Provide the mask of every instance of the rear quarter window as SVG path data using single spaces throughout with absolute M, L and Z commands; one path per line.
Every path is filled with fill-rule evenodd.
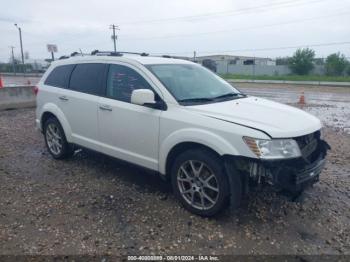
M 77 64 L 72 73 L 70 80 L 69 89 L 80 92 L 95 95 L 103 95 L 105 90 L 105 77 L 107 65 L 106 64 L 92 63 L 85 63 L 83 64 Z
M 74 67 L 74 65 L 61 65 L 63 66 L 58 66 L 53 69 L 46 79 L 44 83 L 46 85 L 63 88 L 67 88 L 69 84 L 69 79 L 72 71 Z

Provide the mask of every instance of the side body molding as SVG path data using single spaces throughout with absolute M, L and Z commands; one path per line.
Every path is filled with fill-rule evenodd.
M 166 138 L 159 140 L 164 142 L 160 145 L 159 156 L 159 172 L 164 175 L 166 172 L 166 165 L 167 157 L 170 151 L 177 145 L 181 143 L 189 142 L 201 144 L 210 148 L 215 151 L 220 155 L 228 154 L 233 155 L 237 155 L 238 153 L 237 149 L 232 146 L 228 141 L 221 137 L 209 131 L 201 129 L 193 128 L 186 128 L 174 132 L 169 135 Z
M 72 134 L 71 128 L 66 118 L 60 108 L 55 105 L 56 104 L 50 103 L 48 103 L 44 105 L 42 109 L 42 113 L 40 117 L 40 122 L 42 118 L 42 117 L 45 112 L 49 112 L 56 116 L 59 121 L 61 124 L 66 136 L 67 141 L 69 142 L 73 142 L 71 134 Z

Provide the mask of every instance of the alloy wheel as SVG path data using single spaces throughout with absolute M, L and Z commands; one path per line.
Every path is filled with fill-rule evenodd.
M 61 153 L 63 145 L 62 137 L 61 133 L 59 129 L 55 124 L 51 123 L 47 126 L 46 131 L 46 138 L 47 144 L 50 150 L 54 155 L 58 155 Z
M 181 165 L 178 171 L 177 176 L 177 184 L 182 197 L 189 204 L 196 209 L 205 210 L 212 208 L 217 202 L 219 195 L 219 185 L 216 176 L 212 170 L 203 162 L 195 160 L 188 160 Z

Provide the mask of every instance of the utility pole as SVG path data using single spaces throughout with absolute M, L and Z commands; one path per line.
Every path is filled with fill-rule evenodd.
M 19 32 L 20 41 L 21 53 L 22 63 L 24 66 L 24 58 L 23 49 L 22 36 L 22 32 L 20 26 L 19 28 L 17 24 L 13 24 L 18 28 Z
M 12 64 L 14 75 L 16 75 L 15 62 L 14 53 L 14 49 L 15 47 L 14 46 L 10 46 L 11 50 Z
M 113 24 L 111 26 L 110 24 L 110 29 L 114 30 L 113 31 L 112 39 L 114 44 L 114 52 L 116 52 L 116 41 L 117 37 L 115 31 L 115 30 L 119 30 L 119 27 Z
M 255 80 L 255 55 L 254 53 L 253 62 L 253 80 Z
M 196 62 L 196 51 L 194 51 L 193 54 L 193 62 Z

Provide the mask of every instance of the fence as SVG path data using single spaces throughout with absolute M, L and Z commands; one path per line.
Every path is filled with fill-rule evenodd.
M 248 75 L 252 76 L 256 75 L 279 76 L 293 74 L 287 65 L 238 65 L 226 63 L 222 61 L 217 61 L 216 73 L 221 74 L 225 74 Z M 310 74 L 315 75 L 325 75 L 325 70 L 324 66 L 320 66 L 316 65 Z

